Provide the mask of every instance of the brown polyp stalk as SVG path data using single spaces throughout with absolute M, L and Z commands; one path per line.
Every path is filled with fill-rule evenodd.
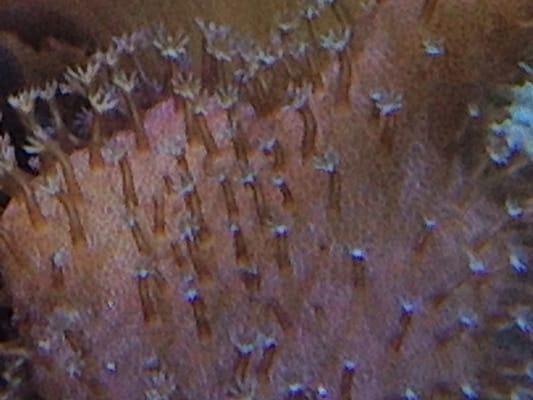
M 35 198 L 34 192 L 29 188 L 28 179 L 22 171 L 15 170 L 10 173 L 12 178 L 22 190 L 24 201 L 30 217 L 32 224 L 35 229 L 40 229 L 46 225 L 45 219 Z
M 93 119 L 91 131 L 91 141 L 89 146 L 90 158 L 90 165 L 93 170 L 98 170 L 104 168 L 104 161 L 101 152 L 102 141 L 101 136 L 101 116 L 98 114 L 94 114 Z

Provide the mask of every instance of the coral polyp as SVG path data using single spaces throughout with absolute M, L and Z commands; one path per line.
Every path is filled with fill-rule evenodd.
M 81 66 L 70 66 L 58 81 L 10 95 L 9 102 L 29 135 L 25 148 L 41 173 L 31 178 L 15 161 L 15 149 L 6 135 L 0 143 L 0 171 L 12 198 L 0 221 L 0 246 L 5 280 L 15 312 L 13 319 L 21 339 L 1 349 L 8 357 L 31 364 L 31 385 L 45 399 L 508 399 L 526 399 L 532 396 L 531 355 L 531 184 L 531 80 L 518 48 L 524 48 L 532 33 L 516 22 L 516 8 L 489 1 L 482 5 L 420 1 L 358 2 L 310 0 L 288 8 L 266 43 L 246 37 L 237 27 L 199 18 L 190 20 L 197 31 L 174 30 L 161 25 L 118 36 Z M 79 130 L 64 116 L 68 98 L 80 101 Z M 12 373 L 6 380 L 12 397 L 24 388 Z M 502 86 L 510 88 L 511 97 L 496 99 Z M 465 38 L 476 44 L 465 48 Z

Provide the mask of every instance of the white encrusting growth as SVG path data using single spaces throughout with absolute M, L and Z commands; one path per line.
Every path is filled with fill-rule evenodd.
M 513 155 L 520 153 L 524 155 L 529 159 L 533 159 L 533 82 L 527 81 L 522 85 L 517 85 L 512 88 L 512 102 L 507 108 L 509 117 L 498 123 L 494 123 L 490 126 L 489 139 L 489 153 L 494 162 L 498 164 L 507 164 Z

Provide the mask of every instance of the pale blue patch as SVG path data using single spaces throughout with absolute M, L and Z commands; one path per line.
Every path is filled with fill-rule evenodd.
M 513 104 L 506 108 L 510 117 L 499 123 L 495 123 L 490 126 L 489 149 L 490 156 L 495 163 L 500 164 L 506 164 L 513 153 L 520 152 L 533 159 L 533 82 L 527 82 L 521 86 L 515 86 L 513 89 Z M 497 143 L 496 138 L 505 138 L 505 143 L 504 147 Z
M 515 101 L 520 104 L 529 104 L 533 108 L 533 82 L 527 81 L 524 85 L 520 86 L 513 87 L 513 93 Z
M 519 104 L 521 103 L 512 105 L 508 109 L 511 114 L 513 122 L 522 125 L 529 127 L 533 127 L 533 104 L 529 105 L 525 104 Z
M 511 151 L 525 151 L 527 143 L 533 141 L 532 129 L 516 124 L 509 127 L 506 131 L 506 139 L 507 145 Z M 531 158 L 532 154 L 528 154 Z

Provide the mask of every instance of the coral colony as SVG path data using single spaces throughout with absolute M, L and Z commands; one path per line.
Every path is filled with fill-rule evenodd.
M 173 32 L 161 25 L 116 37 L 83 65 L 69 67 L 60 79 L 10 95 L 8 102 L 29 134 L 25 148 L 37 177 L 31 177 L 18 166 L 8 134 L 0 139 L 0 166 L 3 188 L 13 196 L 0 221 L 0 242 L 4 277 L 11 296 L 20 340 L 3 343 L 5 398 L 16 398 L 30 385 L 44 399 L 248 399 L 378 399 L 533 399 L 531 249 L 533 245 L 531 163 L 533 155 L 533 67 L 509 50 L 513 41 L 527 32 L 498 1 L 476 6 L 432 1 L 305 1 L 277 17 L 269 42 L 254 41 L 233 27 L 196 18 L 200 49 L 185 31 Z M 65 97 L 81 98 L 84 105 L 72 122 L 65 117 Z M 113 119 L 129 121 L 126 129 L 109 132 Z M 488 95 L 493 81 L 503 93 L 497 101 Z M 29 364 L 32 375 L 25 381 L 21 371 Z M 467 88 L 487 82 L 481 93 Z

